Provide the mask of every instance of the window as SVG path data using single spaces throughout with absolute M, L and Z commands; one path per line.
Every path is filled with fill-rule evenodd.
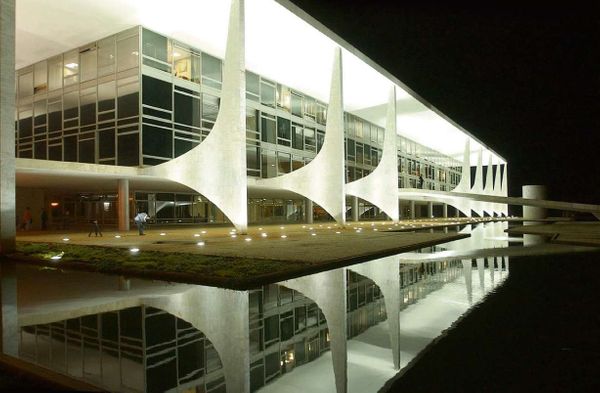
M 260 147 L 252 145 L 247 145 L 246 148 L 247 167 L 248 175 L 253 176 L 260 176 Z
M 115 156 L 115 129 L 109 129 L 107 130 L 99 131 L 98 133 L 99 159 L 114 158 Z
M 208 120 L 212 122 L 216 121 L 219 109 L 220 102 L 218 97 L 208 94 L 203 94 L 202 105 L 202 120 Z M 212 124 L 211 127 L 212 129 Z
M 291 97 L 291 111 L 293 115 L 297 116 L 302 117 L 302 96 L 296 93 L 292 92 Z
M 196 127 L 201 127 L 200 99 L 191 96 L 178 93 L 175 93 L 174 98 L 175 109 L 174 116 L 175 122 Z
M 277 106 L 288 112 L 290 112 L 291 108 L 291 92 L 289 88 L 283 85 L 279 84 L 277 86 Z
M 129 83 L 125 80 L 120 80 L 119 82 L 117 94 L 118 95 L 117 104 L 118 118 L 121 119 L 129 117 L 138 116 L 139 114 L 139 85 L 137 81 L 137 76 L 131 79 L 131 80 L 136 82 Z M 128 83 L 122 85 L 120 83 Z
M 246 71 L 246 95 L 247 99 L 258 102 L 260 101 L 260 77 L 252 72 Z
M 200 64 L 201 60 L 200 55 L 194 53 L 189 49 L 179 46 L 173 47 L 173 57 L 174 63 L 173 72 L 175 76 L 182 79 L 200 83 L 201 78 L 200 69 Z
M 47 90 L 47 83 L 48 79 L 47 68 L 47 64 L 46 60 L 38 63 L 34 67 L 34 94 L 37 93 L 42 92 Z
M 99 77 L 115 73 L 115 37 L 110 37 L 105 39 L 98 42 L 97 57 L 97 65 L 98 77 Z
M 221 69 L 222 65 L 221 60 L 206 53 L 202 53 L 202 83 L 208 86 L 219 89 L 221 88 L 222 76 L 222 71 Z
M 143 104 L 167 110 L 172 110 L 172 84 L 167 82 L 143 75 L 142 82 L 142 102 Z
M 275 101 L 276 97 L 275 90 L 275 84 L 266 80 L 262 79 L 261 82 L 261 103 L 266 106 L 275 107 Z
M 279 175 L 289 173 L 291 172 L 291 156 L 289 153 L 277 152 L 278 169 L 278 173 Z
M 96 48 L 97 47 L 93 46 L 88 48 L 82 49 L 80 52 L 81 70 L 81 82 L 92 80 L 97 78 L 97 53 Z
M 96 123 L 96 106 L 97 98 L 95 86 L 91 88 L 81 91 L 80 104 L 80 125 L 90 125 Z
M 143 149 L 142 151 L 144 155 L 149 155 L 170 158 L 172 157 L 172 152 L 173 134 L 172 130 L 148 125 L 144 123 L 142 137 Z
M 301 124 L 292 123 L 292 146 L 294 149 L 303 150 L 304 148 L 304 137 L 303 128 Z
M 261 160 L 262 178 L 269 178 L 277 176 L 276 160 L 276 156 L 274 151 L 262 149 L 261 156 Z
M 305 150 L 310 151 L 316 152 L 316 140 L 315 129 L 311 128 L 305 128 L 304 131 L 304 138 Z
M 291 132 L 290 128 L 291 124 L 290 120 L 281 117 L 277 117 L 277 135 L 278 139 L 277 140 L 278 144 L 286 146 L 290 146 Z
M 62 55 L 55 57 L 48 60 L 48 86 L 49 90 L 53 90 L 62 88 L 63 84 L 63 66 Z
M 120 135 L 118 136 L 117 151 L 117 164 L 127 166 L 135 166 L 139 165 L 139 133 L 131 133 L 133 134 Z
M 64 65 L 63 72 L 64 82 L 64 86 L 68 86 L 79 82 L 79 55 L 78 50 L 74 50 L 64 54 Z
M 167 38 L 161 35 L 147 29 L 143 29 L 142 36 L 142 43 L 143 47 L 142 51 L 143 55 L 148 56 L 154 59 L 167 63 L 169 62 L 168 51 L 168 42 Z
M 138 66 L 139 62 L 139 56 L 138 39 L 137 35 L 136 35 L 117 42 L 117 60 L 118 58 L 117 70 L 118 72 L 133 68 Z
M 111 81 L 98 85 L 98 111 L 100 112 L 111 111 L 115 109 L 116 84 L 115 81 Z
M 275 118 L 271 116 L 261 112 L 261 139 L 262 141 L 274 144 L 276 143 L 276 125 Z

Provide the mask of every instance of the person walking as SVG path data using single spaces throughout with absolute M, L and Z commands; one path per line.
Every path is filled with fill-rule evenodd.
M 149 217 L 145 212 L 140 212 L 134 217 L 134 221 L 138 229 L 139 235 L 145 235 L 144 231 L 146 222 Z
M 26 207 L 22 217 L 22 221 L 21 228 L 24 230 L 28 231 L 31 227 L 33 221 L 31 212 L 30 207 Z
M 41 228 L 43 230 L 47 230 L 47 225 L 48 217 L 47 213 L 43 207 L 40 214 Z
M 89 231 L 88 237 L 91 237 L 92 232 L 95 232 L 95 236 L 98 237 L 98 233 L 99 234 L 101 238 L 103 236 L 101 230 L 99 226 L 99 223 L 97 219 L 92 219 L 94 220 L 90 220 L 91 226 L 90 233 Z

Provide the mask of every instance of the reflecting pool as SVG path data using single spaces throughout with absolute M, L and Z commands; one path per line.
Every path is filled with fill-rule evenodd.
M 510 255 L 530 252 L 519 240 L 505 237 L 506 223 L 486 223 L 459 229 L 472 237 L 413 252 L 386 257 L 346 267 L 263 286 L 249 291 L 238 291 L 206 286 L 182 284 L 28 266 L 4 265 L 2 269 L 2 310 L 4 352 L 111 391 L 128 392 L 375 392 L 466 312 L 508 278 Z

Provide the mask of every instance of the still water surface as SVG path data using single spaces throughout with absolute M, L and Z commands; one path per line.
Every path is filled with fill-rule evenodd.
M 247 292 L 204 286 L 125 278 L 107 275 L 19 266 L 2 277 L 5 352 L 112 391 L 129 392 L 354 392 L 375 392 L 455 321 L 502 283 L 509 275 L 509 250 L 521 249 L 522 243 L 509 241 L 504 232 L 508 223 L 488 223 L 462 228 L 472 237 L 411 253 L 401 254 L 265 286 Z

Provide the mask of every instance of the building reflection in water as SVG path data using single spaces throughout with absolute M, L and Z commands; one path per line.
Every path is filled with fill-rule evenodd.
M 269 285 L 250 291 L 236 291 L 210 287 L 131 279 L 126 287 L 116 277 L 86 273 L 18 267 L 15 274 L 2 272 L 3 299 L 9 299 L 7 288 L 16 290 L 18 327 L 12 330 L 20 358 L 114 391 L 160 392 L 165 391 L 196 392 L 278 392 L 308 390 L 328 392 L 375 391 L 471 306 L 507 277 L 508 257 L 430 260 L 426 256 L 448 250 L 437 247 L 420 251 L 420 258 L 412 261 L 396 256 L 382 258 L 361 264 Z M 15 310 L 3 302 L 4 317 Z M 465 239 L 467 248 L 474 245 L 471 239 Z M 453 242 L 451 249 L 460 248 L 460 243 Z

